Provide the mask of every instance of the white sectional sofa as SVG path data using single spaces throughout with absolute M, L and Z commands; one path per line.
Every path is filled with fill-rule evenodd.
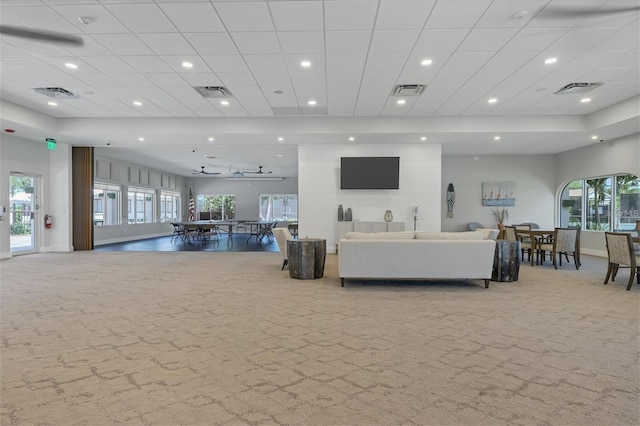
M 478 231 L 462 232 L 419 232 L 408 231 L 402 232 L 361 233 L 349 232 L 339 243 L 339 273 L 343 288 L 346 280 L 350 278 L 365 279 L 481 279 L 485 281 L 485 288 L 488 288 L 492 273 L 496 241 L 490 238 L 494 233 Z

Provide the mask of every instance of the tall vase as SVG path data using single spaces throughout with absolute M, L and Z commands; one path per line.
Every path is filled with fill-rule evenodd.
M 338 211 L 337 215 L 338 217 L 338 221 L 343 221 L 344 219 L 344 213 L 343 206 L 340 204 L 338 207 Z
M 385 215 L 384 213 L 384 218 L 385 222 L 392 222 L 393 220 L 393 215 L 391 211 L 392 210 L 386 210 Z
M 349 208 L 347 208 L 345 215 L 345 221 L 352 221 L 352 210 L 349 206 Z

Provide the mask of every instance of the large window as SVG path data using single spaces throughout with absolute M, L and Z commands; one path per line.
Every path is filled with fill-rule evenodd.
M 175 192 L 163 191 L 161 192 L 160 213 L 160 222 L 171 222 L 180 220 L 180 212 L 181 208 L 180 203 L 180 194 Z
M 235 195 L 223 194 L 197 194 L 196 209 L 197 212 L 210 212 L 210 216 L 212 220 L 228 220 L 235 219 Z
M 297 221 L 297 214 L 298 208 L 297 195 L 287 194 L 260 194 L 260 219 L 270 221 Z
M 154 223 L 154 211 L 156 191 L 153 189 L 129 187 L 128 196 L 128 223 L 132 224 L 147 223 Z
M 122 193 L 120 185 L 112 185 L 101 183 L 95 183 L 93 193 L 93 223 L 95 226 L 110 225 L 116 225 L 120 224 L 121 200 Z
M 560 208 L 560 227 L 571 227 L 580 226 L 584 229 L 591 230 L 607 231 L 611 230 L 622 231 L 634 229 L 636 220 L 640 220 L 640 181 L 635 175 L 619 175 L 615 176 L 607 176 L 570 182 L 564 188 L 561 195 Z

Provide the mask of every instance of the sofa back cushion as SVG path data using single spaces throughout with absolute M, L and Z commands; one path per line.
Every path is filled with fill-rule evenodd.
M 415 233 L 415 239 L 443 240 L 483 240 L 483 233 L 474 231 L 458 232 L 435 232 L 419 231 Z
M 483 239 L 487 239 L 496 240 L 499 234 L 499 229 L 481 228 L 477 228 L 475 232 L 479 232 L 483 234 Z
M 395 239 L 393 240 L 402 239 L 407 239 L 414 240 L 414 231 L 404 231 L 402 232 L 373 232 L 369 233 L 365 232 L 348 232 L 346 235 L 346 239 L 378 239 Z

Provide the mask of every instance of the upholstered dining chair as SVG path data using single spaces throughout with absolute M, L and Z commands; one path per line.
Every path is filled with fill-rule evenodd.
M 638 265 L 640 264 L 640 253 L 634 252 L 632 241 L 632 235 L 628 233 L 605 232 L 605 236 L 608 255 L 608 263 L 607 274 L 603 284 L 607 285 L 610 277 L 613 282 L 620 267 L 626 268 L 630 268 L 630 275 L 627 287 L 627 291 L 631 289 L 633 282 L 634 276 L 637 276 L 637 283 L 640 284 L 640 269 Z
M 545 252 L 550 252 L 553 262 L 554 268 L 558 270 L 558 263 L 561 267 L 563 254 L 569 263 L 569 256 L 573 256 L 575 268 L 579 269 L 580 265 L 579 244 L 579 238 L 580 228 L 562 228 L 556 227 L 552 237 L 552 242 L 541 241 L 537 243 L 536 252 L 537 259 L 544 258 Z
M 516 228 L 513 226 L 505 226 L 504 233 L 504 239 L 507 240 L 515 241 L 519 241 Z
M 528 260 L 530 260 L 532 255 L 531 250 L 531 243 L 532 241 L 530 236 L 524 236 L 518 235 L 518 239 L 520 240 L 521 244 L 521 260 L 524 261 L 524 255 L 526 251 L 528 254 Z M 523 223 L 524 224 L 513 225 L 516 229 L 516 231 L 523 230 L 530 231 L 532 228 L 531 224 L 527 224 Z
M 273 233 L 283 259 L 282 270 L 287 266 L 288 262 L 288 252 L 287 254 L 288 246 L 288 240 L 292 240 L 292 236 L 290 232 L 287 228 L 282 227 L 280 228 L 274 228 Z

